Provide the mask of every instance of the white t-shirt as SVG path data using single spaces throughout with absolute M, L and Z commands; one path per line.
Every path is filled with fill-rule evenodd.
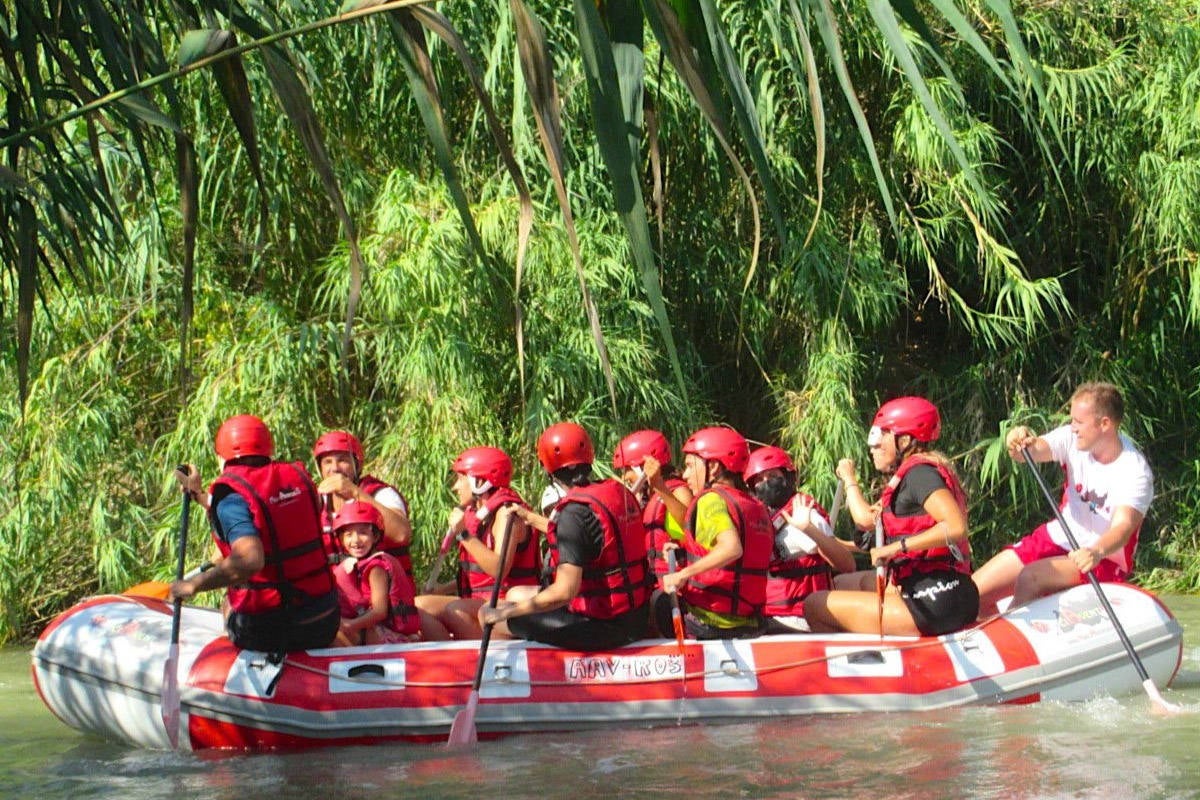
M 1127 506 L 1144 515 L 1154 496 L 1152 472 L 1145 458 L 1128 437 L 1120 435 L 1122 451 L 1113 462 L 1106 464 L 1099 463 L 1091 454 L 1076 448 L 1076 437 L 1067 424 L 1042 436 L 1050 447 L 1054 461 L 1065 468 L 1064 501 L 1060 501 L 1060 509 L 1080 547 L 1089 547 L 1110 528 L 1114 510 L 1121 506 Z M 1127 571 L 1131 569 L 1137 541 L 1136 530 L 1124 549 L 1107 556 Z M 1048 524 L 1047 529 L 1052 541 L 1067 550 L 1072 549 L 1056 518 Z
M 788 559 L 802 554 L 812 554 L 818 550 L 816 542 L 799 528 L 787 523 L 781 514 L 775 519 L 776 531 L 776 549 Z M 808 511 L 808 521 L 828 537 L 833 535 L 832 528 L 822 515 L 814 509 Z M 805 520 L 798 510 L 800 505 L 800 497 L 794 496 L 786 509 L 790 517 L 803 524 Z
M 381 505 L 387 508 L 401 513 L 407 516 L 408 512 L 407 506 L 398 491 L 390 487 L 383 487 L 372 495 L 372 499 Z

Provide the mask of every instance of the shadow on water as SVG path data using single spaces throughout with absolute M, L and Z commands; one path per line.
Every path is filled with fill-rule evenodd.
M 448 798 L 653 798 L 940 798 L 1200 798 L 1194 767 L 1196 743 L 1200 741 L 1200 712 L 1163 719 L 1150 714 L 1145 696 L 1099 697 L 1085 703 L 965 708 L 918 714 L 866 714 L 765 721 L 751 724 L 601 731 L 564 735 L 519 736 L 487 743 L 467 752 L 449 752 L 435 745 L 393 745 L 265 754 L 178 754 L 127 749 L 68 730 L 44 709 L 30 685 L 27 650 L 0 650 L 0 798 L 93 798 L 131 800 L 184 797 L 218 800 L 391 797 Z M 1200 709 L 1200 598 L 1168 598 L 1185 629 L 1185 662 L 1168 699 Z

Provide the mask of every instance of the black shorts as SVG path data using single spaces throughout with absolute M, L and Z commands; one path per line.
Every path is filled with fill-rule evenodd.
M 232 642 L 240 648 L 270 653 L 279 653 L 327 647 L 332 644 L 339 629 L 340 619 L 337 592 L 333 591 L 302 605 L 254 614 L 231 612 L 226 622 L 227 633 Z
M 605 650 L 621 646 L 646 637 L 648 629 L 648 606 L 643 606 L 613 619 L 597 619 L 570 611 L 565 607 L 546 612 L 510 618 L 507 623 L 510 632 L 518 638 L 539 642 L 570 650 L 587 651 Z
M 979 595 L 975 583 L 969 576 L 954 570 L 942 570 L 928 573 L 912 573 L 900 581 L 900 594 L 913 618 L 916 626 L 922 635 L 935 636 L 960 630 L 976 620 L 979 610 Z

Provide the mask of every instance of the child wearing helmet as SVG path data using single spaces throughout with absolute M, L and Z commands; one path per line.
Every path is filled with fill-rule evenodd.
M 643 638 L 647 634 L 649 587 L 644 530 L 639 502 L 620 481 L 613 479 L 596 481 L 591 473 L 595 450 L 585 430 L 574 422 L 553 424 L 543 432 L 538 443 L 538 457 L 550 478 L 564 490 L 564 496 L 552 513 L 547 532 L 549 564 L 541 587 L 515 587 L 496 608 L 483 607 L 480 612 L 480 624 L 494 625 L 493 634 L 502 638 L 516 637 L 571 649 L 588 651 L 610 649 Z
M 767 508 L 747 490 L 742 476 L 748 462 L 749 450 L 745 437 L 730 428 L 712 427 L 695 431 L 682 448 L 685 455 L 683 478 L 696 496 L 687 512 L 683 549 L 688 553 L 689 563 L 676 572 L 661 576 L 662 592 L 656 595 L 654 613 L 659 630 L 669 630 L 669 594 L 678 590 L 687 633 L 699 639 L 755 637 L 762 632 L 767 572 L 775 539 Z
M 453 487 L 459 503 L 450 513 L 448 534 L 457 542 L 459 566 L 455 584 L 439 587 L 439 591 L 419 596 L 416 601 L 419 608 L 435 617 L 456 639 L 479 639 L 482 634 L 477 612 L 487 601 L 498 579 L 503 593 L 517 586 L 537 586 L 541 571 L 540 538 L 537 531 L 524 523 L 514 509 L 528 510 L 527 504 L 511 486 L 513 468 L 511 458 L 499 447 L 470 447 L 459 454 L 452 467 L 456 477 Z M 504 573 L 498 575 L 503 551 Z
M 834 573 L 854 572 L 855 564 L 851 551 L 834 537 L 827 512 L 809 495 L 796 490 L 797 469 L 790 456 L 779 447 L 765 446 L 751 452 L 744 476 L 747 485 L 771 512 L 775 538 L 767 582 L 764 616 L 768 633 L 808 632 L 809 628 L 804 616 L 804 599 L 813 592 L 832 588 Z
M 245 414 L 227 418 L 216 432 L 215 447 L 222 473 L 210 486 L 207 507 L 215 545 L 220 553 L 212 568 L 196 576 L 172 582 L 169 592 L 171 600 L 186 600 L 198 592 L 226 588 L 226 627 L 231 641 L 238 647 L 276 654 L 330 645 L 338 630 L 338 597 L 322 542 L 316 490 L 303 464 L 273 461 L 273 439 L 265 423 L 256 416 Z M 199 496 L 200 474 L 191 464 L 175 473 L 190 494 Z
M 413 641 L 419 638 L 420 620 L 414 601 L 414 587 L 398 560 L 379 549 L 383 534 L 383 519 L 377 509 L 365 502 L 349 501 L 334 516 L 333 529 L 344 557 L 333 569 L 339 593 L 340 624 L 336 645 L 349 646 Z
M 656 580 L 668 571 L 664 548 L 668 542 L 682 543 L 684 537 L 683 524 L 693 496 L 690 488 L 677 474 L 671 463 L 671 451 L 668 441 L 661 432 L 654 430 L 639 430 L 623 438 L 613 453 L 613 466 L 644 508 L 642 516 L 647 538 L 647 556 Z
M 876 470 L 890 477 L 877 503 L 871 504 L 861 490 L 852 459 L 841 459 L 836 472 L 846 488 L 846 506 L 859 530 L 878 529 L 884 541 L 869 550 L 871 564 L 885 571 L 887 583 L 881 596 L 876 590 L 877 572 L 869 571 L 839 576 L 834 590 L 814 592 L 805 602 L 805 616 L 814 632 L 843 631 L 903 635 L 940 635 L 958 630 L 975 621 L 980 598 L 971 578 L 966 495 L 948 459 L 928 446 L 940 436 L 940 416 L 935 405 L 921 397 L 901 397 L 883 404 L 874 419 L 867 441 Z
M 365 502 L 375 507 L 383 521 L 383 551 L 399 560 L 411 580 L 413 576 L 410 549 L 412 534 L 408 503 L 398 489 L 373 476 L 363 472 L 365 452 L 359 439 L 348 431 L 332 430 L 321 434 L 314 444 L 313 455 L 318 474 L 317 490 L 323 499 L 322 514 L 322 526 L 328 550 L 332 555 L 338 553 L 338 543 L 332 533 L 332 518 L 347 501 Z

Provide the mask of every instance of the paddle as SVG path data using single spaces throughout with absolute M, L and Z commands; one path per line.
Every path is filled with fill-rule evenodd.
M 1184 710 L 1179 706 L 1168 702 L 1161 695 L 1137 653 L 1094 573 L 1089 571 L 1086 576 L 1116 632 L 1142 682 L 1142 686 L 1154 705 L 1163 712 L 1169 714 L 1177 714 Z M 1062 515 L 1033 459 L 1028 447 L 1021 447 L 1024 460 L 1051 508 L 1073 551 L 1079 549 L 1077 541 Z
M 130 587 L 121 593 L 126 596 L 132 596 L 143 597 L 151 599 L 166 600 L 169 596 L 170 582 L 152 580 L 140 583 Z M 197 567 L 183 575 L 183 579 L 191 579 L 213 567 L 213 562 L 205 561 Z
M 670 595 L 672 623 L 681 658 L 686 657 L 685 635 L 677 592 L 671 592 Z M 676 573 L 677 563 L 674 548 L 666 550 L 666 556 L 669 573 Z
M 836 537 L 836 529 L 838 518 L 844 504 L 845 494 L 845 488 L 843 483 L 839 478 L 836 488 L 829 516 L 830 528 Z
M 422 594 L 431 594 L 436 587 L 438 579 L 445 564 L 446 558 L 454 543 L 455 538 L 454 525 L 450 524 L 441 543 L 438 555 L 431 566 L 426 579 L 422 587 Z M 465 511 L 468 506 L 465 504 L 457 507 Z
M 879 634 L 882 640 L 884 633 L 883 627 L 884 604 L 887 580 L 887 569 L 886 565 L 881 564 L 876 567 L 876 584 L 878 604 L 878 620 Z M 881 515 L 876 518 L 874 539 L 876 548 L 882 547 L 884 543 L 884 533 Z
M 466 707 L 456 714 L 451 727 L 446 747 L 467 745 L 476 742 L 478 737 L 475 722 L 476 711 L 479 701 L 479 692 L 486 663 L 486 656 L 493 627 L 492 622 L 483 626 L 476 673 Z M 511 512 L 507 518 L 500 542 L 498 570 L 487 607 L 493 609 L 497 606 L 502 581 L 505 574 L 506 559 L 509 539 L 515 518 L 515 512 Z
M 178 598 L 174 600 L 169 650 L 163 672 L 161 703 L 161 714 L 171 748 L 175 750 L 178 746 L 180 715 L 180 693 L 178 683 L 179 644 L 182 606 L 182 599 Z M 182 492 L 182 506 L 177 548 L 176 580 L 183 580 L 184 574 L 191 496 L 185 487 Z M 187 466 L 179 466 L 178 470 L 187 475 Z

